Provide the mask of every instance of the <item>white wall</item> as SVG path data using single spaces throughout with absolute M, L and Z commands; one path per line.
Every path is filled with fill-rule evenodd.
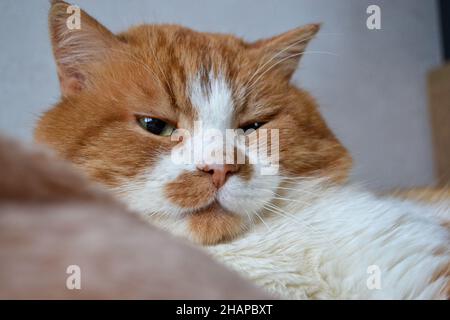
M 426 104 L 425 77 L 427 71 L 441 62 L 436 1 L 412 0 L 338 0 L 224 0 L 220 1 L 200 0 L 129 0 L 73 1 L 80 5 L 114 31 L 120 31 L 130 25 L 145 22 L 169 22 L 183 24 L 202 31 L 231 32 L 251 40 L 272 35 L 309 22 L 324 22 L 322 32 L 309 49 L 330 52 L 337 55 L 311 54 L 304 57 L 300 71 L 295 75 L 295 82 L 311 91 L 318 99 L 322 110 L 330 125 L 351 151 L 357 164 L 353 175 L 375 189 L 427 184 L 433 182 L 433 170 L 430 134 Z M 58 99 L 58 85 L 47 34 L 46 18 L 49 0 L 1 0 L 0 5 L 0 130 L 27 141 L 31 140 L 32 128 L 38 114 Z M 382 10 L 382 31 L 370 31 L 365 27 L 366 9 L 369 4 L 379 4 Z

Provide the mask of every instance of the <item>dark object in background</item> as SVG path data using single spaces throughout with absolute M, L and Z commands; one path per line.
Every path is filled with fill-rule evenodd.
M 442 42 L 443 42 L 444 57 L 445 61 L 450 61 L 450 1 L 448 0 L 440 0 L 441 25 Z
M 435 169 L 439 185 L 446 186 L 450 186 L 450 107 L 450 64 L 447 64 L 431 71 L 428 76 L 428 92 L 430 119 L 431 120 L 434 149 Z
M 450 122 L 450 50 L 450 0 L 440 0 L 439 3 L 443 54 L 446 64 L 431 71 L 428 76 L 428 87 L 429 109 L 432 127 L 434 150 L 435 167 L 439 185 L 450 186 L 450 126 L 448 125 Z

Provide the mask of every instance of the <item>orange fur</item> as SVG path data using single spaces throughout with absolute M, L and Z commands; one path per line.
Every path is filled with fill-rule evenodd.
M 189 225 L 195 236 L 195 241 L 205 245 L 210 245 L 230 240 L 241 233 L 243 227 L 241 218 L 226 211 L 216 204 L 214 204 L 208 208 L 194 214 L 189 221 Z
M 174 181 L 165 186 L 165 191 L 168 199 L 181 207 L 191 208 L 200 207 L 208 204 L 215 195 L 215 190 L 211 180 L 208 174 L 200 171 L 193 173 L 187 172 L 181 175 Z
M 434 188 L 430 187 L 425 187 L 423 188 L 414 188 L 402 190 L 396 190 L 390 193 L 393 195 L 400 198 L 411 199 L 429 203 L 434 203 L 434 202 L 447 200 L 450 201 L 450 187 L 438 187 Z

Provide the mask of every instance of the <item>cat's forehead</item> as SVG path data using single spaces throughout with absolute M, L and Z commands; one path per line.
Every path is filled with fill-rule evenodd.
M 257 66 L 251 63 L 250 55 L 244 42 L 238 38 L 232 36 L 217 34 L 202 33 L 178 26 L 160 26 L 148 25 L 131 29 L 127 32 L 120 35 L 121 39 L 131 45 L 147 66 L 151 67 L 152 75 L 156 77 L 159 87 L 169 95 L 174 105 L 183 113 L 188 115 L 191 120 L 203 119 L 211 123 L 216 123 L 219 127 L 230 126 L 234 116 L 242 110 L 245 105 L 245 94 L 249 78 Z
M 119 35 L 119 38 L 131 45 L 139 51 L 149 54 L 148 58 L 155 58 L 160 65 L 168 64 L 174 68 L 183 68 L 185 72 L 190 74 L 198 72 L 200 68 L 209 69 L 227 69 L 228 72 L 236 72 L 236 69 L 243 67 L 243 62 L 250 62 L 249 56 L 248 46 L 244 41 L 232 35 L 198 32 L 185 27 L 174 25 L 143 25 L 138 27 L 132 28 L 126 32 Z
M 186 90 L 193 110 L 195 120 L 204 122 L 205 124 L 218 129 L 224 129 L 229 128 L 232 124 L 233 116 L 237 103 L 233 96 L 232 90 L 229 81 L 223 73 L 210 71 L 206 77 L 203 77 L 200 73 L 189 79 Z
M 198 49 L 201 51 L 202 47 L 206 46 L 210 49 L 234 50 L 246 49 L 249 45 L 240 38 L 230 34 L 226 34 L 196 31 L 192 29 L 178 25 L 158 24 L 144 25 L 133 27 L 124 32 L 118 34 L 118 37 L 129 43 L 142 46 L 149 45 L 161 47 L 165 47 L 176 46 L 176 47 L 185 46 L 184 49 Z
M 210 73 L 220 74 L 232 84 L 249 74 L 258 64 L 258 59 L 243 40 L 231 35 L 198 32 L 184 27 L 173 25 L 144 25 L 130 30 L 119 36 L 128 43 L 155 69 L 160 72 L 165 72 L 161 76 L 169 77 L 173 75 L 188 81 L 199 76 L 204 81 L 211 80 Z

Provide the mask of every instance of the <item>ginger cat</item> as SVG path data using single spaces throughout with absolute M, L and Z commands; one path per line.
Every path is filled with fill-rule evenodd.
M 68 3 L 56 0 L 52 5 L 49 17 L 51 38 L 61 86 L 62 99 L 40 119 L 35 133 L 36 141 L 46 144 L 87 173 L 92 179 L 105 185 L 132 209 L 163 229 L 203 245 L 211 254 L 270 292 L 282 298 L 447 299 L 450 293 L 449 202 L 447 198 L 428 204 L 386 197 L 378 197 L 345 181 L 352 163 L 347 151 L 329 129 L 320 114 L 313 98 L 306 92 L 292 85 L 290 80 L 308 43 L 319 30 L 319 25 L 312 24 L 263 40 L 249 43 L 231 35 L 198 32 L 176 25 L 141 25 L 115 35 L 82 10 L 80 30 L 69 30 L 66 25 Z M 217 143 L 195 131 L 198 121 L 206 128 L 222 132 L 228 129 L 243 129 L 246 146 L 252 146 L 248 136 L 259 137 L 266 131 L 278 132 L 278 139 L 267 141 L 267 149 L 276 145 L 279 158 L 275 174 L 264 174 L 262 163 L 251 163 L 251 156 L 236 142 L 226 143 L 234 151 L 232 163 L 200 162 L 181 163 L 174 161 L 173 153 L 191 151 L 197 140 L 208 147 Z M 179 128 L 195 134 L 173 139 Z M 240 156 L 244 158 L 243 164 L 235 159 Z

